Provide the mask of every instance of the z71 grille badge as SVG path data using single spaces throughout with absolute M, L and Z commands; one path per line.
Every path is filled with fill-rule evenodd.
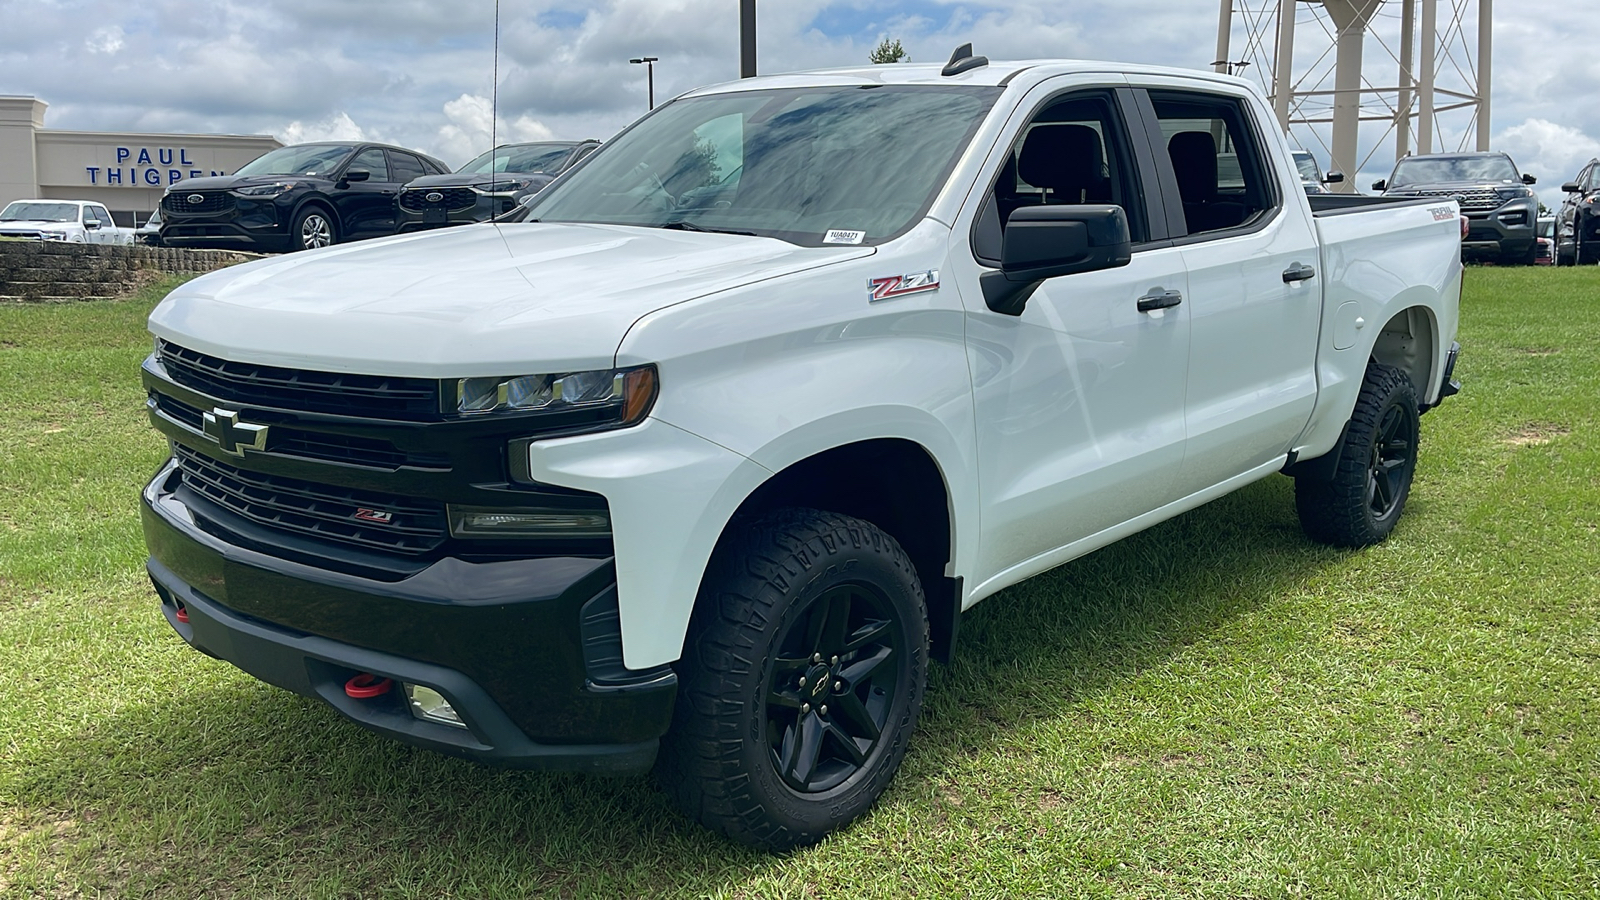
M 360 508 L 355 512 L 353 517 L 360 520 L 383 524 L 392 524 L 394 515 L 392 512 L 377 510 L 366 508 Z
M 869 279 L 869 302 L 874 302 L 891 299 L 911 294 L 938 290 L 940 286 L 939 270 L 929 270 L 923 272 Z

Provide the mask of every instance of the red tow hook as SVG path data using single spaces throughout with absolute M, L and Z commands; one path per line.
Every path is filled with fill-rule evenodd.
M 186 607 L 180 604 L 176 606 L 175 618 L 178 622 L 187 624 L 190 620 Z
M 387 693 L 393 685 L 392 679 L 375 675 L 370 673 L 361 673 L 349 679 L 344 686 L 345 693 L 350 697 L 356 699 L 371 699 Z

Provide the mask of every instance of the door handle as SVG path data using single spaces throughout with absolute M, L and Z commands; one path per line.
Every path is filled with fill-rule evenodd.
M 1314 267 L 1298 263 L 1294 263 L 1282 273 L 1283 282 L 1287 284 L 1309 280 L 1315 277 L 1316 271 Z
M 1159 289 L 1155 289 L 1137 300 L 1137 309 L 1141 312 L 1147 312 L 1174 307 L 1182 303 L 1183 298 L 1181 292 L 1173 290 L 1164 291 Z

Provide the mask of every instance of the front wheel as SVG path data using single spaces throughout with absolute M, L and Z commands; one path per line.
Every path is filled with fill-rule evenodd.
M 869 523 L 838 514 L 790 508 L 735 525 L 709 567 L 679 666 L 680 688 L 672 730 L 664 740 L 658 772 L 661 783 L 689 817 L 742 843 L 775 852 L 813 843 L 864 813 L 887 786 L 902 758 L 919 714 L 926 677 L 929 635 L 924 596 L 916 571 L 897 541 Z
M 1313 540 L 1337 546 L 1360 547 L 1383 541 L 1395 527 L 1407 499 L 1417 463 L 1420 432 L 1417 394 L 1407 374 L 1396 367 L 1373 363 L 1369 366 L 1353 413 L 1345 431 L 1339 463 L 1329 478 L 1303 476 L 1296 479 L 1296 507 L 1304 530 Z
M 319 207 L 312 206 L 304 208 L 296 217 L 292 232 L 295 248 L 301 250 L 314 249 L 329 246 L 336 242 L 336 230 L 330 215 Z

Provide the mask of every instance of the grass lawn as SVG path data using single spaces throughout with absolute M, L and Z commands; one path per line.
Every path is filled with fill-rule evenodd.
M 1600 269 L 1471 269 L 1463 304 L 1461 394 L 1423 419 L 1424 454 L 1406 518 L 1388 543 L 1359 553 L 1313 546 L 1299 534 L 1289 479 L 1277 476 L 992 598 L 967 616 L 955 665 L 933 671 L 922 727 L 890 792 L 859 824 L 812 849 L 774 858 L 727 845 L 676 816 L 646 780 L 496 771 L 386 741 L 346 722 L 327 707 L 265 685 L 189 649 L 166 626 L 145 576 L 135 494 L 166 454 L 145 420 L 136 366 L 150 346 L 141 322 L 159 291 L 123 303 L 0 307 L 0 560 L 0 896 L 231 897 L 1286 897 L 1597 897 L 1600 877 Z

